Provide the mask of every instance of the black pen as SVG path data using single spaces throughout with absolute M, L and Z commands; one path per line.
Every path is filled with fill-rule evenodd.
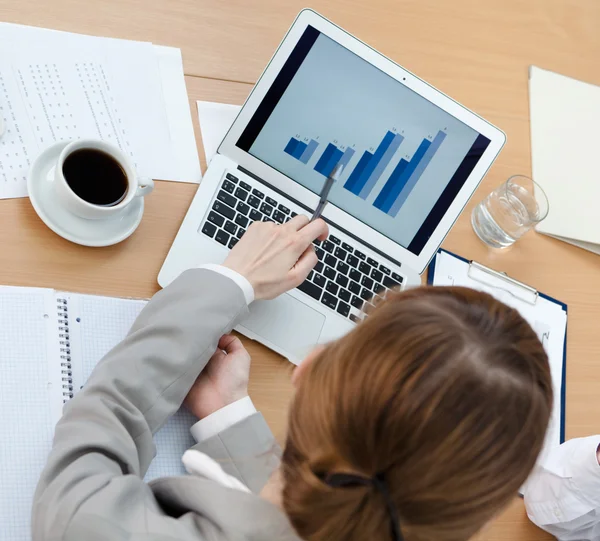
M 328 197 L 331 189 L 333 185 L 339 178 L 343 169 L 343 165 L 337 164 L 333 169 L 327 179 L 320 194 L 320 199 L 315 211 L 311 219 L 313 221 L 321 217 L 321 215 L 328 201 Z

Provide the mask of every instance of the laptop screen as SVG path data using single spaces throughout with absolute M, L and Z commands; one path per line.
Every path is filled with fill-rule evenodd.
M 360 220 L 415 254 L 419 254 L 486 149 L 490 140 L 316 29 L 308 26 L 237 142 L 238 147 L 317 194 L 321 191 L 326 178 L 338 163 L 343 165 L 341 176 L 330 192 L 329 202 Z

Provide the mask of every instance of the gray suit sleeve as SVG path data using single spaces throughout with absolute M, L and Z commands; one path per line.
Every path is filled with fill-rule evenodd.
M 62 418 L 56 428 L 53 448 L 35 494 L 33 514 L 33 537 L 34 541 L 73 538 L 67 531 L 81 531 L 82 523 L 75 524 L 77 517 L 92 514 L 101 522 L 105 520 L 127 536 L 127 531 L 142 529 L 148 508 L 153 512 L 159 511 L 148 487 L 142 479 L 155 453 L 152 436 L 181 405 L 189 389 L 216 349 L 220 336 L 230 331 L 248 311 L 242 291 L 233 281 L 213 271 L 194 269 L 186 272 L 151 300 L 137 319 L 125 340 L 108 353 L 96 368 L 85 386 L 66 407 Z M 90 533 L 89 540 L 96 537 Z
M 257 493 L 263 488 L 273 471 L 278 468 L 281 456 L 281 451 L 261 413 L 255 413 L 216 435 L 195 445 L 192 449 L 200 451 L 214 459 L 229 474 L 235 477 L 245 484 L 252 492 Z

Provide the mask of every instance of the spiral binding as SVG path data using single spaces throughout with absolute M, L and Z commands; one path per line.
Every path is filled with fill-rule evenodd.
M 73 398 L 73 393 L 72 362 L 71 358 L 69 320 L 67 301 L 66 299 L 57 299 L 58 321 L 61 368 L 61 374 L 63 401 L 64 403 Z

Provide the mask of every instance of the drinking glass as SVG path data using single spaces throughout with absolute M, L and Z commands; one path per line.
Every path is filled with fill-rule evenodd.
M 525 176 L 517 175 L 511 177 L 492 192 L 474 208 L 471 218 L 472 227 L 479 238 L 486 244 L 494 248 L 506 248 L 514 243 L 548 215 L 549 205 L 547 197 L 543 190 L 535 181 Z

